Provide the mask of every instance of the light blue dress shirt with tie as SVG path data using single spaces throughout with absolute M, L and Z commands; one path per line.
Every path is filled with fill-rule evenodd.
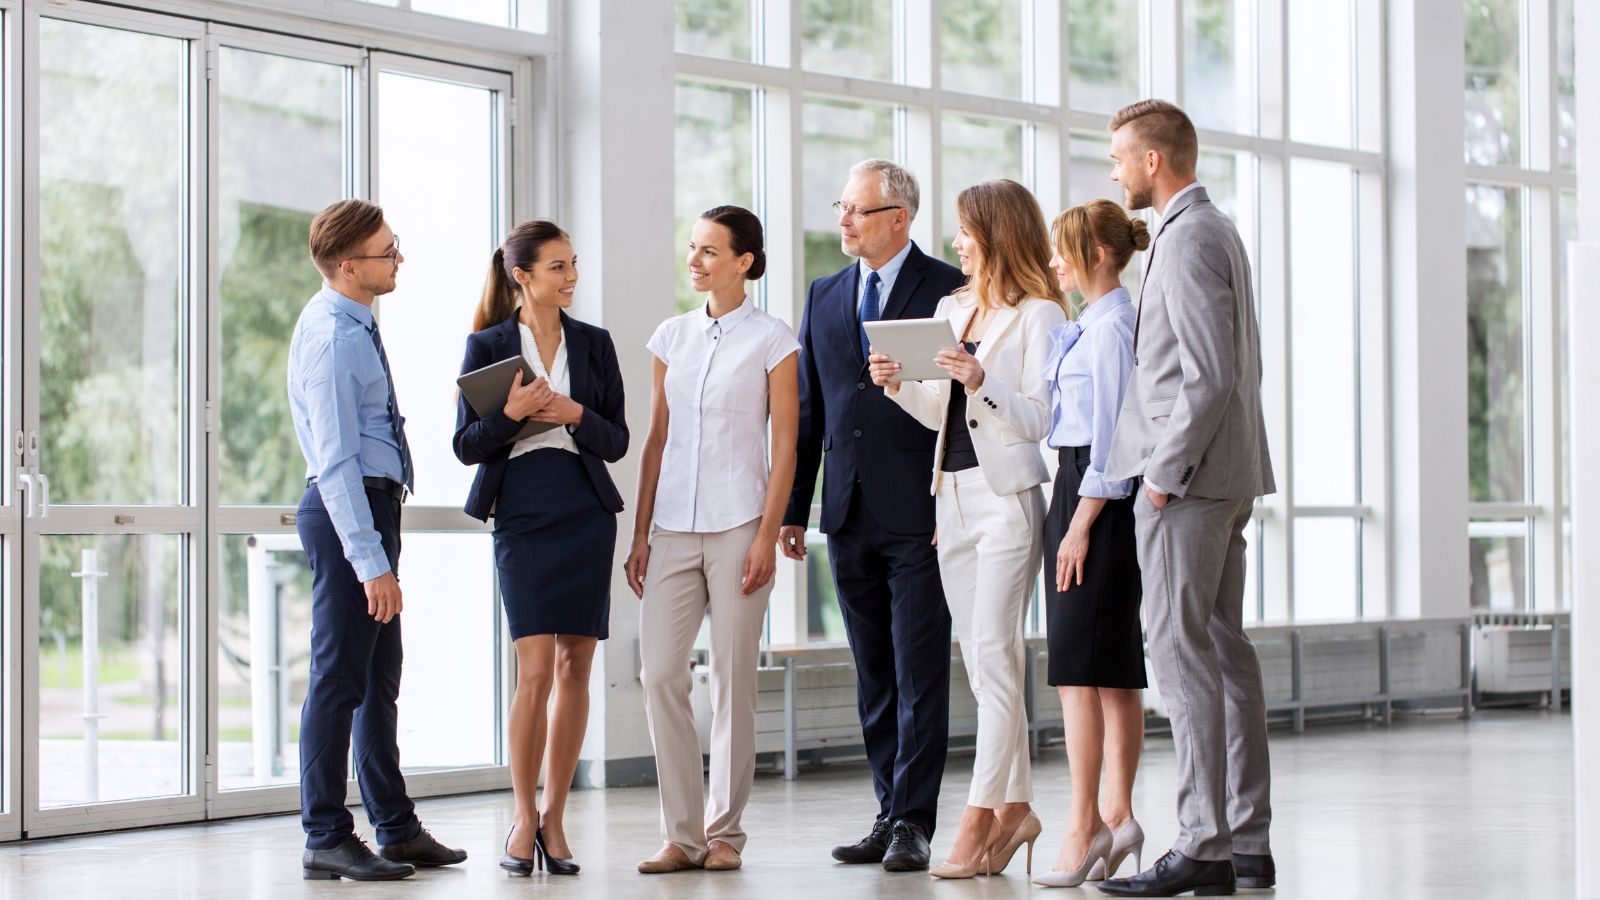
M 1119 286 L 1086 308 L 1076 321 L 1057 326 L 1051 331 L 1052 349 L 1044 370 L 1050 383 L 1052 401 L 1051 426 L 1047 441 L 1052 448 L 1089 446 L 1091 459 L 1080 486 L 1079 496 L 1112 499 L 1127 497 L 1133 492 L 1134 480 L 1108 480 L 1103 476 L 1116 423 L 1133 367 L 1133 336 L 1136 311 L 1127 290 Z
M 405 474 L 395 413 L 390 402 L 390 385 L 372 335 L 375 325 L 370 307 L 344 296 L 326 285 L 303 308 L 291 340 L 288 367 L 288 394 L 296 436 L 307 463 L 306 477 L 317 479 L 322 500 L 358 579 L 365 582 L 391 570 L 374 523 L 362 479 L 367 476 L 385 477 L 403 483 Z
M 912 245 L 909 241 L 900 251 L 876 271 L 880 279 L 879 292 L 880 312 L 887 307 L 888 299 L 892 292 L 895 281 L 909 254 Z M 862 310 L 868 275 L 874 271 L 864 259 L 859 259 L 858 264 L 857 293 L 857 303 L 858 321 Z

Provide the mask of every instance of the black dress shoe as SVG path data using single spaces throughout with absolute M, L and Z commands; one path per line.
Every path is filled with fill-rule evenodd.
M 1276 876 L 1275 863 L 1270 853 L 1261 855 L 1234 853 L 1232 859 L 1236 875 L 1238 887 L 1244 889 L 1263 889 L 1275 887 Z
M 546 846 L 541 829 L 536 829 L 535 838 L 535 854 L 541 869 L 547 868 L 551 875 L 577 875 L 582 867 L 572 858 L 557 858 L 550 855 Z
M 1169 851 L 1149 869 L 1130 878 L 1103 881 L 1097 886 L 1102 893 L 1118 896 L 1153 897 L 1168 897 L 1192 891 L 1195 896 L 1210 896 L 1231 895 L 1236 892 L 1236 878 L 1232 862 L 1227 860 L 1213 861 L 1193 860 L 1176 851 Z
M 386 860 L 407 863 L 420 867 L 437 867 L 460 863 L 467 859 L 467 851 L 448 848 L 438 842 L 426 829 L 422 829 L 415 838 L 394 844 L 380 845 L 379 854 Z
M 929 838 L 920 826 L 901 820 L 894 825 L 889 846 L 883 857 L 883 869 L 892 872 L 920 871 L 929 869 L 930 853 Z
M 351 834 L 341 845 L 326 849 L 304 849 L 302 857 L 303 878 L 309 880 L 337 880 L 341 877 L 361 881 L 393 880 L 405 878 L 415 873 L 415 867 L 406 863 L 389 861 L 374 855 L 363 841 Z
M 875 820 L 871 833 L 855 844 L 835 846 L 832 851 L 832 857 L 839 862 L 854 864 L 877 863 L 882 862 L 890 842 L 892 823 L 885 818 Z

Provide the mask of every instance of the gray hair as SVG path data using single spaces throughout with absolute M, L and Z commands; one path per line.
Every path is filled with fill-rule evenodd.
M 906 208 L 909 219 L 914 219 L 918 211 L 920 197 L 917 179 L 909 170 L 890 160 L 875 158 L 859 162 L 852 166 L 849 173 L 851 178 L 871 172 L 879 174 L 881 194 L 886 201 Z

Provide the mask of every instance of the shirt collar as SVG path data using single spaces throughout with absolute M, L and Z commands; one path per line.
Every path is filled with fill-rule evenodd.
M 1086 329 L 1095 321 L 1102 317 L 1112 314 L 1116 307 L 1131 304 L 1131 296 L 1125 287 L 1119 286 L 1106 293 L 1094 303 L 1086 307 L 1080 314 L 1077 320 L 1081 328 Z
M 351 317 L 369 331 L 373 325 L 373 315 L 371 307 L 346 296 L 324 283 L 319 294 L 333 309 Z
M 715 326 L 720 325 L 722 331 L 726 333 L 751 316 L 753 312 L 754 299 L 747 295 L 744 301 L 735 309 L 718 318 L 711 316 L 709 309 L 709 299 L 702 309 L 702 314 L 699 319 L 702 332 L 709 334 Z
M 905 246 L 880 267 L 876 270 L 872 269 L 865 259 L 858 259 L 858 266 L 859 274 L 863 287 L 868 276 L 873 270 L 878 273 L 881 282 L 887 284 L 894 281 L 909 255 L 912 243 L 908 240 Z
M 1176 208 L 1180 198 L 1191 192 L 1202 188 L 1201 183 L 1197 180 L 1187 185 L 1171 197 L 1165 207 L 1161 216 L 1164 220 L 1170 212 Z

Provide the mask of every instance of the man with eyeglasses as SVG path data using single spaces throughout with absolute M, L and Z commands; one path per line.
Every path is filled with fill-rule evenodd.
M 965 283 L 960 270 L 924 254 L 908 236 L 919 202 L 918 183 L 908 170 L 888 160 L 870 159 L 854 165 L 840 200 L 835 203 L 843 252 L 857 262 L 811 284 L 800 329 L 800 417 L 795 482 L 779 539 L 780 550 L 790 559 L 803 560 L 817 469 L 824 468 L 821 520 L 838 599 L 857 669 L 858 709 L 880 809 L 869 834 L 858 842 L 833 848 L 833 858 L 844 863 L 880 863 L 888 871 L 927 870 L 947 744 L 951 624 L 941 585 L 934 546 L 934 503 L 927 489 L 936 437 L 883 395 L 867 374 L 868 343 L 863 323 L 875 320 L 931 317 L 939 301 Z
M 397 742 L 397 706 L 402 664 L 401 625 L 402 593 L 397 577 L 402 499 L 413 487 L 412 462 L 387 357 L 371 307 L 378 296 L 393 292 L 403 255 L 380 207 L 360 200 L 344 200 L 325 208 L 310 223 L 310 253 L 325 283 L 300 314 L 290 346 L 287 388 L 296 436 L 307 462 L 307 486 L 296 514 L 296 526 L 313 575 L 310 677 L 302 712 L 300 739 L 302 822 L 307 838 L 301 865 L 305 879 L 391 880 L 411 876 L 417 866 L 441 866 L 465 861 L 466 852 L 443 847 L 419 823 L 401 772 Z M 353 818 L 345 806 L 349 751 L 353 732 L 359 789 L 380 848 L 376 856 L 354 833 Z

